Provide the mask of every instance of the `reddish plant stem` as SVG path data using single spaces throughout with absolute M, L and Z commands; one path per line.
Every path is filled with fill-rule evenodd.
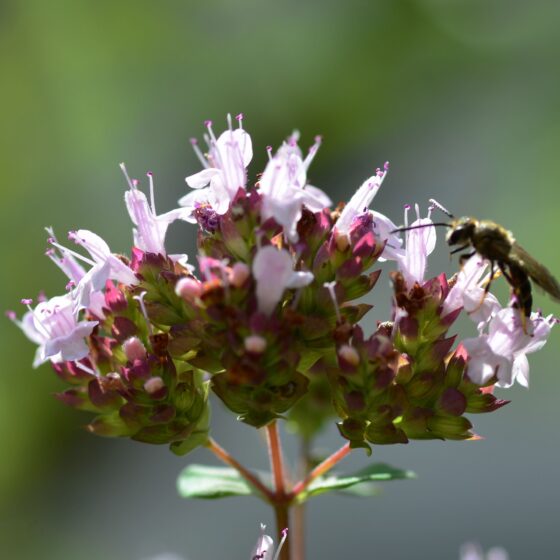
M 294 499 L 299 494 L 305 490 L 314 480 L 327 472 L 348 455 L 351 451 L 350 444 L 347 443 L 312 470 L 305 479 L 297 483 L 293 488 L 289 496 L 290 499 Z
M 250 471 L 242 465 L 223 448 L 212 438 L 210 437 L 205 446 L 216 455 L 220 460 L 234 468 L 235 468 L 246 481 L 260 492 L 269 502 L 274 502 L 275 497 L 273 492 L 268 488 Z
M 289 515 L 290 505 L 286 489 L 285 472 L 283 460 L 281 443 L 277 421 L 274 421 L 266 426 L 267 441 L 268 445 L 271 468 L 273 476 L 275 491 L 273 498 L 274 510 L 275 508 L 277 535 L 277 543 L 279 543 L 282 537 L 282 533 L 284 529 L 289 529 Z M 290 560 L 290 554 L 291 544 L 289 540 L 280 552 L 279 560 Z
M 306 503 L 295 503 L 293 511 L 293 525 L 291 537 L 292 549 L 295 558 L 299 560 L 305 560 L 306 553 L 305 538 L 305 531 Z M 303 481 L 311 469 L 310 448 L 310 439 L 303 437 L 300 443 L 300 447 L 298 471 L 298 478 Z
M 276 543 L 278 547 L 282 537 L 283 531 L 289 527 L 289 506 L 285 503 L 277 503 L 274 507 L 275 511 L 277 531 L 277 538 Z M 291 556 L 290 552 L 291 550 L 289 534 L 288 532 L 288 538 L 281 550 L 278 560 L 290 560 Z
M 267 437 L 270 460 L 277 500 L 280 501 L 284 500 L 286 496 L 284 467 L 281 444 L 277 421 L 274 421 L 266 426 Z

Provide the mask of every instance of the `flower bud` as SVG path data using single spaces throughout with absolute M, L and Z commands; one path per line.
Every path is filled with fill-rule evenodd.
M 141 360 L 145 359 L 147 354 L 146 349 L 144 345 L 141 340 L 137 337 L 130 337 L 123 343 L 122 348 L 127 358 L 130 362 L 134 362 L 136 360 Z
M 341 234 L 337 232 L 335 232 L 335 241 L 337 249 L 341 252 L 343 252 L 348 248 L 349 244 L 348 236 L 345 234 Z
M 161 377 L 153 377 L 149 379 L 144 383 L 144 389 L 149 395 L 153 395 L 157 393 L 165 387 L 165 383 Z
M 177 283 L 175 287 L 175 292 L 177 295 L 185 300 L 191 300 L 195 298 L 199 297 L 202 292 L 202 287 L 201 283 L 193 278 L 185 277 L 180 279 Z
M 267 343 L 266 339 L 258 335 L 251 335 L 245 338 L 244 343 L 245 348 L 248 352 L 256 354 L 260 354 L 264 352 L 267 346 Z
M 232 267 L 229 275 L 229 279 L 232 286 L 239 288 L 245 283 L 247 279 L 250 275 L 250 270 L 249 266 L 242 262 L 237 262 Z
M 360 356 L 357 350 L 353 347 L 347 344 L 340 346 L 338 351 L 338 355 L 340 359 L 350 365 L 355 367 L 359 365 L 360 361 Z

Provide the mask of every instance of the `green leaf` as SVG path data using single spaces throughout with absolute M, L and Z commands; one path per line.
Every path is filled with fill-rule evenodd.
M 408 479 L 415 478 L 416 475 L 411 471 L 402 470 L 383 463 L 378 463 L 369 466 L 351 475 L 332 476 L 322 477 L 316 480 L 303 492 L 297 498 L 298 502 L 302 502 L 314 496 L 328 492 L 337 491 L 360 496 L 370 496 L 375 495 L 376 491 L 371 483 L 401 479 Z
M 258 495 L 257 491 L 252 488 L 239 474 L 235 469 L 226 467 L 218 467 L 203 465 L 192 464 L 185 468 L 180 474 L 177 483 L 178 492 L 181 497 L 192 499 L 215 499 L 232 496 Z

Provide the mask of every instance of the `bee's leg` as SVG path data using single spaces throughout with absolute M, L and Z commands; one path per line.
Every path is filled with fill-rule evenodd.
M 514 287 L 513 279 L 512 278 L 510 274 L 508 273 L 504 263 L 500 261 L 498 261 L 498 265 L 503 275 L 512 288 Z
M 499 274 L 496 275 L 495 270 L 495 261 L 490 261 L 491 265 L 490 270 L 490 275 L 485 285 L 483 294 L 481 299 L 477 307 L 470 311 L 469 310 L 469 314 L 473 313 L 479 310 L 482 306 L 486 298 L 486 297 L 490 290 L 491 285 L 493 280 L 499 276 Z
M 514 308 L 519 309 L 522 328 L 524 334 L 529 334 L 527 328 L 527 317 L 530 317 L 532 302 L 531 291 L 529 281 L 520 283 L 519 278 L 514 278 L 515 268 L 512 272 L 510 265 L 510 272 L 507 271 L 504 263 L 500 262 L 498 264 L 504 276 L 510 285 L 511 289 L 516 301 L 512 304 Z

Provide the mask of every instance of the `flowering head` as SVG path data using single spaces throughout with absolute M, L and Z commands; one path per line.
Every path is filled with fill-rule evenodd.
M 228 129 L 216 138 L 211 122 L 207 122 L 207 154 L 192 144 L 204 169 L 186 179 L 193 191 L 180 200 L 181 207 L 162 214 L 155 211 L 153 176 L 148 173 L 149 197 L 121 166 L 129 186 L 124 199 L 134 228 L 131 257 L 115 255 L 100 237 L 85 229 L 71 233 L 70 238 L 80 248 L 76 252 L 60 244 L 50 229 L 50 257 L 67 276 L 67 293 L 42 302 L 16 322 L 38 347 L 36 364 L 51 361 L 58 375 L 71 386 L 58 397 L 71 406 L 97 413 L 89 429 L 100 435 L 123 436 L 145 442 L 167 444 L 180 454 L 208 441 L 210 390 L 242 421 L 258 428 L 288 414 L 293 427 L 310 438 L 330 419 L 337 418 L 339 431 L 352 447 L 369 448 L 370 444 L 405 443 L 412 439 L 467 439 L 474 436 L 465 414 L 495 411 L 506 403 L 492 395 L 490 388 L 528 382 L 527 355 L 543 346 L 555 320 L 536 314 L 531 318 L 527 336 L 519 326 L 517 309 L 503 308 L 489 295 L 478 305 L 485 292 L 485 262 L 473 257 L 453 279 L 441 274 L 426 280 L 428 255 L 435 249 L 436 236 L 429 211 L 425 219 L 418 216 L 402 239 L 393 221 L 370 207 L 388 172 L 387 164 L 361 185 L 347 204 L 331 211 L 329 197 L 307 182 L 307 172 L 321 142 L 318 137 L 306 156 L 301 153 L 296 132 L 272 153 L 257 186 L 247 185 L 247 168 L 252 158 L 252 143 L 239 115 L 237 128 L 228 116 Z M 374 267 L 378 260 L 395 260 L 398 270 L 391 273 L 394 290 L 392 316 L 368 336 L 358 324 L 373 305 L 355 301 L 371 293 L 381 274 Z M 198 271 L 188 263 L 186 255 L 169 255 L 164 244 L 168 225 L 178 218 L 198 225 Z M 478 324 L 479 336 L 459 342 L 450 330 L 458 316 L 465 311 Z

